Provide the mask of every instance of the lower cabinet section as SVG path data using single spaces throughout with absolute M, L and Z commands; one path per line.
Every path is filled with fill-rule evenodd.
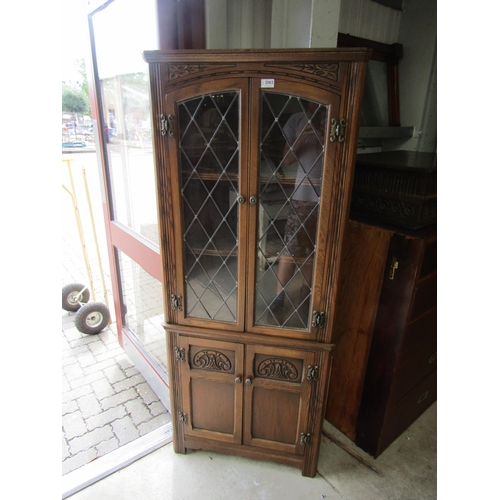
M 204 449 L 275 461 L 301 468 L 304 475 L 313 477 L 316 471 L 321 431 L 330 367 L 330 353 L 332 346 L 321 344 L 317 350 L 284 347 L 245 342 L 235 342 L 169 332 L 171 356 L 171 373 L 180 383 L 172 384 L 180 389 L 173 396 L 172 407 L 176 418 L 174 442 L 176 452 L 184 453 L 189 449 Z

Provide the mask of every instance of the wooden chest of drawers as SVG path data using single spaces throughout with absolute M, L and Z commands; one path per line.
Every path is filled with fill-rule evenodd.
M 413 422 L 435 401 L 437 396 L 436 381 L 437 337 L 436 319 L 437 303 L 437 238 L 435 225 L 416 231 L 377 226 L 350 220 L 346 234 L 340 278 L 334 341 L 336 348 L 333 355 L 332 372 L 326 414 L 326 419 L 371 455 L 377 457 Z

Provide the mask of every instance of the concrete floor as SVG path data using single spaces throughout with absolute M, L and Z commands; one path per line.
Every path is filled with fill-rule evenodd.
M 289 499 L 371 500 L 376 499 L 393 500 L 424 500 L 437 498 L 437 403 L 435 403 L 376 460 L 364 453 L 328 423 L 324 423 L 324 430 L 342 443 L 363 460 L 356 458 L 324 435 L 320 450 L 318 473 L 314 479 L 302 477 L 300 470 L 277 464 L 201 451 L 191 452 L 186 455 L 175 454 L 171 443 L 164 446 L 111 475 L 72 495 L 71 500 L 93 500 L 97 498 L 129 500 L 144 498 L 151 500 L 161 499 L 186 500 L 197 498 L 222 500 Z

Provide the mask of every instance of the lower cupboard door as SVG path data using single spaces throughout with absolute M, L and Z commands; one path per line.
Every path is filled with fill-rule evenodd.
M 242 412 L 241 408 L 243 387 L 242 381 L 244 348 L 241 344 L 185 337 L 180 337 L 180 347 L 185 349 L 185 360 L 182 364 L 181 372 L 182 382 L 182 414 L 184 422 L 184 435 L 231 443 L 241 443 L 242 427 Z
M 313 353 L 292 349 L 248 345 L 246 355 L 246 362 L 244 404 L 244 444 L 264 448 L 300 455 L 304 454 L 304 438 L 309 432 L 307 427 L 310 401 L 312 393 L 312 382 L 307 380 L 308 367 L 313 366 L 315 357 Z

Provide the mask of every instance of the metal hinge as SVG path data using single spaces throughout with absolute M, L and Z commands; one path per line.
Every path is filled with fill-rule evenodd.
M 182 424 L 186 425 L 188 422 L 188 416 L 187 414 L 182 412 L 178 412 L 178 420 L 180 424 Z
M 171 306 L 173 310 L 177 310 L 182 311 L 182 296 L 180 295 L 171 294 Z
M 312 440 L 311 439 L 311 435 L 312 434 L 308 433 L 307 434 L 301 433 L 300 440 L 300 444 L 301 446 L 310 445 Z
M 339 121 L 335 118 L 331 118 L 330 132 L 329 136 L 330 138 L 330 142 L 334 142 L 336 139 L 339 142 L 343 142 L 345 139 L 345 132 L 347 120 L 344 118 Z
M 317 327 L 321 329 L 325 326 L 326 317 L 325 312 L 323 312 L 313 311 L 312 322 L 311 326 L 314 328 Z
M 185 357 L 185 349 L 183 348 L 175 347 L 174 350 L 175 360 L 181 362 L 185 362 L 186 358 Z
M 173 115 L 169 114 L 166 118 L 164 114 L 160 115 L 161 128 L 161 132 L 162 136 L 165 136 L 167 132 L 171 138 L 174 136 L 173 125 L 174 118 Z
M 312 367 L 314 366 L 309 365 L 307 371 L 307 380 L 312 381 L 318 381 L 319 379 L 319 367 L 317 366 Z

